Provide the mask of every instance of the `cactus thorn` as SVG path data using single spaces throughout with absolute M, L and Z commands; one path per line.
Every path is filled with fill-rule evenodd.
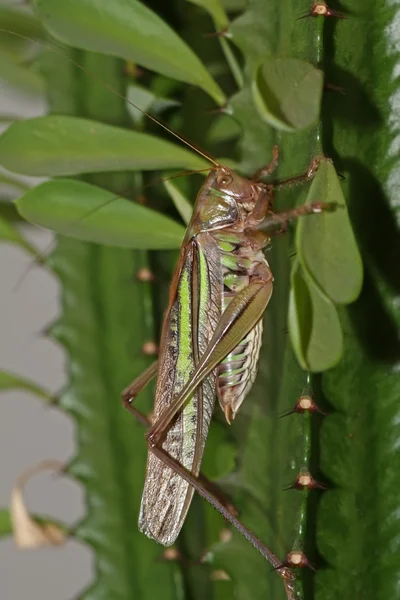
M 303 395 L 298 398 L 296 403 L 293 408 L 290 409 L 286 412 L 279 416 L 282 418 L 288 416 L 294 413 L 298 413 L 303 414 L 304 412 L 317 413 L 326 416 L 329 414 L 320 409 L 314 401 L 311 396 L 307 395 Z
M 284 489 L 284 491 L 291 490 L 289 489 L 294 489 L 302 491 L 306 488 L 309 490 L 314 489 L 323 489 L 324 491 L 328 487 L 322 483 L 318 481 L 307 471 L 303 471 L 297 475 L 296 480 L 291 484 Z
M 310 11 L 298 17 L 297 20 L 304 19 L 310 17 L 316 17 L 320 16 L 327 17 L 332 17 L 340 19 L 346 19 L 349 17 L 345 13 L 331 9 L 325 2 L 315 2 L 312 7 Z

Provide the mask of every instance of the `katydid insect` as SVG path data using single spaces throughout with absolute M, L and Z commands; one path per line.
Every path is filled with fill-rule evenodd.
M 229 424 L 234 417 L 255 380 L 262 333 L 262 317 L 272 294 L 274 276 L 262 251 L 270 242 L 270 235 L 262 230 L 284 225 L 291 218 L 335 208 L 332 204 L 313 203 L 282 214 L 272 214 L 273 189 L 279 186 L 312 178 L 319 163 L 315 159 L 305 175 L 274 185 L 263 184 L 257 177 L 251 180 L 240 176 L 232 170 L 216 163 L 199 192 L 181 249 L 180 258 L 171 283 L 169 302 L 162 329 L 159 359 L 123 392 L 124 404 L 137 415 L 131 403 L 143 387 L 157 374 L 157 382 L 153 420 L 147 435 L 149 452 L 145 482 L 139 518 L 139 528 L 148 536 L 167 546 L 173 544 L 184 522 L 194 491 L 193 484 L 198 475 L 216 396 Z M 199 483 L 195 487 L 220 510 L 224 506 Z M 257 176 L 270 174 L 277 164 L 278 154 L 275 147 L 272 163 Z M 261 550 L 276 567 L 276 559 Z M 250 534 L 252 543 L 259 542 Z

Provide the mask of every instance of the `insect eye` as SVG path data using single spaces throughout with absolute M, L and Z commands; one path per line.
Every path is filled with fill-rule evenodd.
M 230 175 L 225 174 L 223 175 L 218 176 L 217 180 L 217 184 L 222 187 L 226 187 L 230 185 L 231 184 L 233 179 Z

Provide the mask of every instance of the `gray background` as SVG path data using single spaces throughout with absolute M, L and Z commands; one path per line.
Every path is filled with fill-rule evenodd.
M 33 267 L 26 273 L 32 259 L 17 247 L 0 243 L 0 368 L 28 377 L 53 392 L 57 392 L 65 381 L 65 358 L 62 349 L 45 337 L 42 332 L 57 316 L 59 309 L 57 281 L 45 268 Z M 8 507 L 11 491 L 17 478 L 23 470 L 47 459 L 66 461 L 75 454 L 74 423 L 57 408 L 50 408 L 29 393 L 14 392 L 0 394 L 0 507 Z M 57 548 L 42 548 L 34 550 L 18 550 L 10 537 L 0 540 L 0 600 L 70 600 L 93 579 L 93 558 L 88 548 L 72 540 Z M 48 515 L 70 524 L 83 517 L 85 513 L 83 491 L 74 481 L 45 471 L 31 480 L 26 487 L 24 496 L 29 510 L 34 513 Z M 46 109 L 39 98 L 25 98 L 10 90 L 0 82 L 0 115 L 38 116 Z M 35 245 L 48 252 L 52 237 L 47 231 L 24 227 L 24 232 Z

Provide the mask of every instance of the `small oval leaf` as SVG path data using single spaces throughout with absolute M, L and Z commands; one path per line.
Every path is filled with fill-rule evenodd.
M 307 62 L 302 60 L 277 58 L 268 60 L 257 67 L 252 88 L 253 96 L 261 118 L 276 129 L 283 131 L 292 131 L 307 128 L 317 121 L 319 115 L 323 84 L 323 74 L 321 70 L 317 69 Z
M 321 372 L 334 366 L 340 359 L 343 347 L 343 338 L 339 318 L 335 306 L 331 301 L 317 286 L 312 279 L 302 268 L 297 259 L 292 269 L 291 280 L 291 289 L 289 303 L 289 329 L 291 340 L 297 357 L 303 369 L 313 372 Z
M 8 391 L 17 389 L 27 391 L 37 396 L 41 399 L 45 400 L 49 402 L 53 402 L 54 400 L 53 396 L 48 392 L 44 389 L 33 382 L 20 376 L 14 374 L 6 371 L 0 371 L 0 391 Z
M 221 106 L 225 101 L 225 96 L 200 60 L 179 36 L 155 13 L 143 4 L 135 0 L 114 0 L 106 3 L 102 0 L 70 0 L 66 2 L 54 2 L 54 0 L 34 0 L 35 7 L 44 25 L 53 36 L 70 45 L 82 49 L 120 57 L 172 78 L 198 86 L 206 92 Z
M 0 164 L 10 171 L 27 175 L 42 176 L 60 176 L 109 171 L 140 170 L 149 170 L 169 168 L 177 168 L 195 170 L 207 167 L 209 163 L 199 156 L 185 148 L 151 135 L 124 129 L 81 118 L 65 116 L 48 116 L 13 123 L 0 137 Z
M 77 239 L 117 247 L 148 249 L 174 249 L 180 246 L 185 232 L 184 228 L 174 221 L 144 206 L 116 195 L 93 185 L 78 181 L 59 179 L 42 184 L 31 190 L 16 201 L 18 211 L 27 221 Z
M 304 269 L 308 271 L 314 280 L 321 288 L 335 303 L 346 304 L 354 301 L 358 296 L 361 290 L 363 279 L 363 267 L 361 258 L 352 228 L 338 177 L 334 167 L 330 160 L 322 160 L 309 191 L 306 203 L 320 201 L 339 204 L 337 210 L 333 212 L 326 212 L 301 219 L 298 225 L 296 233 L 296 244 L 299 258 Z

